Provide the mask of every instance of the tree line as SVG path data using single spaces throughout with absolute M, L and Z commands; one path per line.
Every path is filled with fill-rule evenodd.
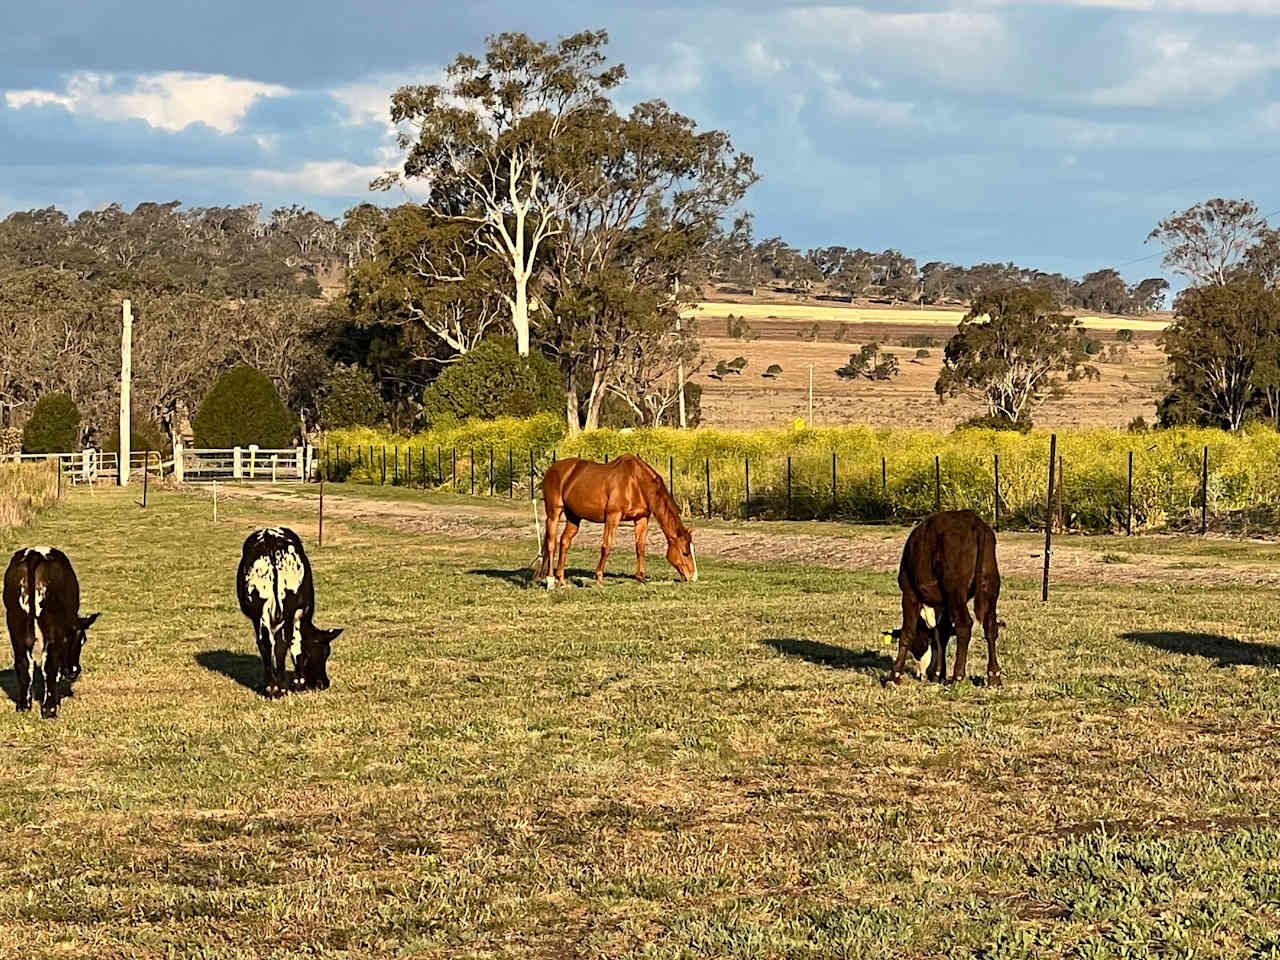
M 754 241 L 750 214 L 741 216 L 732 229 L 717 238 L 712 250 L 709 279 L 727 289 L 756 291 L 761 286 L 805 296 L 827 293 L 933 305 L 970 303 L 987 291 L 1024 285 L 1043 289 L 1060 306 L 1096 313 L 1120 315 L 1139 315 L 1163 309 L 1169 284 L 1165 279 L 1153 276 L 1130 286 L 1115 268 L 1106 268 L 1088 273 L 1078 280 L 1010 263 L 981 263 L 967 267 L 943 261 L 930 261 L 918 266 L 915 260 L 894 249 L 877 252 L 831 245 L 802 251 L 776 237 Z

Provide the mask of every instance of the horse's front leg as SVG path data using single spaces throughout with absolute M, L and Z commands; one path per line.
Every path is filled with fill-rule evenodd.
M 615 531 L 621 518 L 619 512 L 614 511 L 605 513 L 604 527 L 600 559 L 594 576 L 598 584 L 603 584 L 603 575 L 608 555 L 611 548 Z
M 645 542 L 648 521 L 648 517 L 641 517 L 635 521 L 636 561 L 636 580 L 642 583 L 646 582 L 645 569 Z

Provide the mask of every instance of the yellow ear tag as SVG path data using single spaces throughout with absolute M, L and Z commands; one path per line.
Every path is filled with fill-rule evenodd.
M 893 641 L 892 633 L 887 631 L 881 634 L 883 640 L 886 645 L 891 644 Z

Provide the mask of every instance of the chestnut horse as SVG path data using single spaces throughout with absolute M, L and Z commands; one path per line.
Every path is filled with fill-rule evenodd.
M 685 581 L 697 581 L 697 569 L 692 546 L 692 533 L 682 522 L 675 502 L 659 474 L 640 458 L 627 453 L 607 465 L 574 457 L 556 461 L 545 472 L 542 483 L 546 520 L 546 530 L 539 560 L 539 577 L 544 578 L 548 587 L 563 583 L 567 551 L 583 520 L 604 524 L 601 554 L 595 573 L 596 582 L 601 583 L 616 528 L 621 521 L 634 521 L 637 561 L 635 578 L 645 582 L 645 537 L 650 516 L 656 519 L 668 541 L 667 558 Z M 554 566 L 554 581 L 551 574 L 556 528 L 563 512 L 565 521 Z

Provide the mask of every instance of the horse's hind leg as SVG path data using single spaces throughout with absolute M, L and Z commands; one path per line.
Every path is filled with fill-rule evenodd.
M 641 517 L 635 521 L 636 556 L 637 561 L 635 578 L 640 582 L 646 582 L 645 569 L 645 540 L 648 521 L 648 517 Z
M 603 584 L 603 575 L 608 555 L 611 549 L 613 538 L 621 516 L 619 512 L 606 512 L 605 517 L 600 560 L 595 572 L 595 578 L 598 584 Z
M 565 567 L 569 548 L 573 539 L 579 530 L 580 518 L 565 510 L 565 521 L 563 531 L 560 537 L 555 572 L 556 581 L 560 586 L 565 584 Z
M 546 502 L 546 527 L 542 544 L 537 577 L 545 581 L 549 589 L 555 582 L 551 576 L 555 558 L 556 533 L 562 511 L 562 505 L 558 502 L 548 498 Z

